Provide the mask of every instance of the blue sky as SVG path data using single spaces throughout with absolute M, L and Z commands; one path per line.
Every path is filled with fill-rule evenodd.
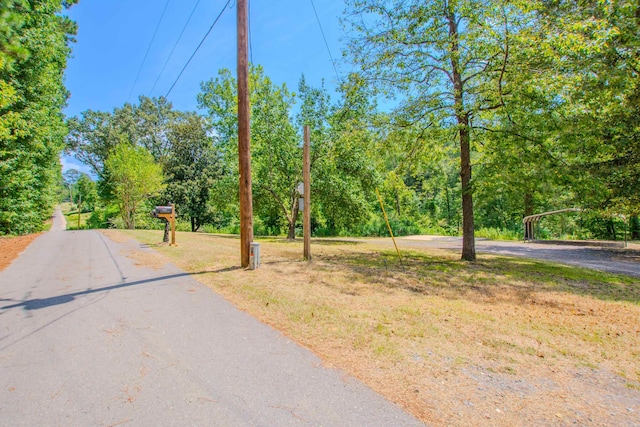
M 201 0 L 192 18 L 163 73 L 160 72 L 185 23 L 198 0 L 170 0 L 144 64 L 142 62 L 167 0 L 82 0 L 66 12 L 79 26 L 66 74 L 66 86 L 71 93 L 65 113 L 68 117 L 78 115 L 87 109 L 109 111 L 128 102 L 136 102 L 139 95 L 152 96 L 164 96 L 193 52 L 224 6 L 227 0 Z M 250 1 L 251 55 L 253 62 L 264 66 L 266 74 L 277 84 L 286 83 L 291 90 L 296 90 L 300 76 L 304 74 L 309 85 L 319 86 L 323 78 L 331 93 L 336 87 L 337 79 L 311 4 L 311 0 L 282 0 L 278 1 Z M 168 97 L 177 110 L 196 110 L 200 83 L 215 76 L 220 68 L 228 68 L 236 72 L 236 3 L 232 1 Z M 344 6 L 343 0 L 313 0 L 340 76 L 345 76 L 350 68 L 342 61 L 343 33 L 339 22 Z M 75 160 L 64 157 L 62 166 L 80 168 Z M 159 75 L 159 80 L 152 93 L 151 89 Z M 133 87 L 139 69 L 141 74 Z

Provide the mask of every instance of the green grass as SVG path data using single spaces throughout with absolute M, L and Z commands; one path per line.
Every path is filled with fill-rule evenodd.
M 77 211 L 71 211 L 65 214 L 66 223 L 66 228 L 69 230 L 86 229 L 86 223 L 90 216 L 91 216 L 91 212 L 85 212 L 80 214 L 80 226 L 78 229 L 78 215 Z

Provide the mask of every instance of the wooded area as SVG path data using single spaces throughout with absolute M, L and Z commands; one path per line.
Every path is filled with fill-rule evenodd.
M 75 24 L 58 12 L 77 1 L 47 0 L 9 0 L 0 2 L 0 234 L 24 234 L 42 230 L 44 221 L 51 216 L 53 205 L 57 202 L 61 178 L 60 155 L 65 145 L 66 129 L 62 113 L 68 94 L 63 84 L 63 75 L 70 49 L 69 45 L 76 30 Z
M 337 99 L 331 99 L 325 86 L 311 87 L 302 75 L 296 91 L 273 81 L 259 64 L 250 67 L 252 173 L 255 235 L 295 235 L 301 231 L 297 187 L 302 178 L 302 128 L 307 124 L 311 135 L 312 228 L 314 236 L 387 234 L 374 190 L 380 189 L 395 233 L 464 235 L 462 259 L 475 260 L 474 236 L 522 238 L 522 217 L 538 212 L 581 207 L 582 212 L 545 220 L 541 237 L 621 238 L 626 219 L 638 238 L 640 130 L 640 8 L 635 1 L 419 1 L 347 0 L 343 21 L 348 47 L 344 54 L 355 70 L 340 82 Z M 238 232 L 237 86 L 233 71 L 223 70 L 201 85 L 197 111 L 176 111 L 166 98 L 143 98 L 110 111 L 88 111 L 67 120 L 68 134 L 60 112 L 67 94 L 61 82 L 74 24 L 56 13 L 69 1 L 14 1 L 2 18 L 0 142 L 0 233 L 20 234 L 36 230 L 49 213 L 61 180 L 58 158 L 66 135 L 66 151 L 93 169 L 100 199 L 89 223 L 93 226 L 157 227 L 148 215 L 150 205 L 174 202 L 183 228 Z M 140 159 L 135 172 L 147 170 L 155 183 L 139 191 L 133 206 L 122 191 L 122 164 L 115 157 Z

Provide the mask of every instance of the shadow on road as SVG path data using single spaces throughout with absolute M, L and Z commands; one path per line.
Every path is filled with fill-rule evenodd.
M 190 273 L 184 272 L 128 282 L 124 281 L 121 283 L 93 289 L 88 289 L 71 293 L 45 298 L 37 298 L 25 300 L 6 306 L 0 307 L 0 310 L 7 310 L 15 308 L 22 308 L 26 310 L 36 310 L 53 306 L 65 304 L 74 301 L 76 297 L 88 295 L 96 293 L 107 292 L 113 290 L 145 284 L 182 277 L 195 276 L 193 275 L 222 273 L 230 271 L 241 270 L 244 268 L 235 266 L 216 270 L 207 270 Z M 0 301 L 14 301 L 16 300 L 0 299 Z
M 184 272 L 175 274 L 156 277 L 147 279 L 121 283 L 116 285 L 112 285 L 94 289 L 90 289 L 47 298 L 38 298 L 26 300 L 15 304 L 0 307 L 0 310 L 6 310 L 14 308 L 22 308 L 26 310 L 36 310 L 49 307 L 68 303 L 73 301 L 76 297 L 80 296 L 89 295 L 94 293 L 107 292 L 113 290 L 149 283 L 176 278 L 181 277 L 189 276 L 189 274 Z

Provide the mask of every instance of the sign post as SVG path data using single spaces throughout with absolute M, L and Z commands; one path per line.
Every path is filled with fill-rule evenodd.
M 304 133 L 303 158 L 303 178 L 304 190 L 303 195 L 304 199 L 303 204 L 303 223 L 304 259 L 311 262 L 311 253 L 310 249 L 311 233 L 310 206 L 310 194 L 311 196 L 310 185 L 310 135 L 309 126 L 304 126 Z

